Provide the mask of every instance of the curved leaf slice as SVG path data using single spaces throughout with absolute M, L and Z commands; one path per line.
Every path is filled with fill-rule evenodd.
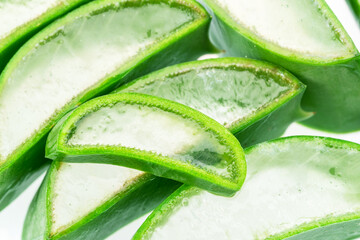
M 240 141 L 243 146 L 247 146 L 281 136 L 286 129 L 292 122 L 303 119 L 311 115 L 301 110 L 300 101 L 306 87 L 292 75 L 286 71 L 274 65 L 255 60 L 236 58 L 220 58 L 179 64 L 155 72 L 131 82 L 119 88 L 113 93 L 133 92 L 152 95 L 178 102 L 195 109 L 214 119 L 229 129 Z
M 257 145 L 245 150 L 248 166 L 248 171 L 245 183 L 241 190 L 232 198 L 224 198 L 210 194 L 197 188 L 184 185 L 172 195 L 150 215 L 135 235 L 133 239 L 208 239 L 242 239 L 246 240 L 259 239 L 306 239 L 332 240 L 339 239 L 353 239 L 360 236 L 360 232 L 358 226 L 360 222 L 360 145 L 346 141 L 325 138 L 300 136 L 275 140 Z
M 53 162 L 51 167 L 29 209 L 24 226 L 23 235 L 23 240 L 44 239 L 104 239 L 118 229 L 153 209 L 181 184 L 170 180 L 158 178 L 149 174 L 132 169 L 117 166 L 102 164 L 97 164 Z
M 47 143 L 46 156 L 51 159 L 70 162 L 106 163 L 133 168 L 149 172 L 157 176 L 168 178 L 200 187 L 217 194 L 232 195 L 240 188 L 245 177 L 246 167 L 242 148 L 236 138 L 224 127 L 212 119 L 195 110 L 175 102 L 151 96 L 134 93 L 125 93 L 123 94 L 113 94 L 92 100 L 79 107 L 62 122 L 50 133 Z
M 207 29 L 209 18 L 202 7 L 190 0 L 176 1 L 105 0 L 92 2 L 75 10 L 46 28 L 25 44 L 12 59 L 0 77 L 0 209 L 17 196 L 33 177 L 32 171 L 36 171 L 44 161 L 44 144 L 46 135 L 54 124 L 68 111 L 77 105 L 95 96 L 112 90 L 118 85 L 163 66 L 198 57 L 207 47 Z M 170 54 L 174 58 L 167 58 Z
M 313 117 L 304 122 L 305 125 L 333 132 L 348 132 L 360 129 L 360 106 L 355 103 L 360 101 L 359 92 L 360 84 L 358 80 L 360 76 L 360 70 L 359 53 L 351 39 L 324 0 L 306 0 L 302 1 L 290 0 L 285 2 L 281 0 L 257 0 L 253 1 L 241 0 L 203 0 L 216 19 L 212 22 L 211 33 L 212 40 L 217 47 L 226 50 L 228 55 L 247 57 L 269 61 L 284 67 L 300 79 L 307 87 L 302 104 L 305 111 L 317 113 Z
M 5 0 L 0 2 L 0 74 L 8 61 L 15 52 L 19 49 L 22 44 L 43 27 L 57 18 L 78 6 L 91 0 L 25 0 Z

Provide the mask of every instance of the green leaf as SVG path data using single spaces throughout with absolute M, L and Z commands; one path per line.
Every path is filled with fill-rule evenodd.
M 104 239 L 118 229 L 155 208 L 180 185 L 180 183 L 160 178 L 132 169 L 116 166 L 101 164 L 85 164 L 53 162 L 42 184 L 29 209 L 24 226 L 23 235 L 23 240 L 46 239 Z
M 65 5 L 62 0 L 28 0 L 24 1 L 20 0 L 16 1 L 10 0 L 4 0 L 0 2 L 0 74 L 6 64 L 14 54 L 28 39 L 45 26 L 62 15 L 83 4 L 91 0 L 75 0 L 67 1 Z
M 347 2 L 354 12 L 355 16 L 358 20 L 359 22 L 360 18 L 360 4 L 359 0 L 346 0 Z
M 103 96 L 83 104 L 56 126 L 49 136 L 46 149 L 46 157 L 59 161 L 86 163 L 104 163 L 128 167 L 148 172 L 158 176 L 171 179 L 200 187 L 217 194 L 232 195 L 241 188 L 246 172 L 246 167 L 242 148 L 234 136 L 225 128 L 217 122 L 195 110 L 175 102 L 147 95 L 132 93 L 122 93 Z
M 213 195 L 194 187 L 184 185 L 175 192 L 150 215 L 135 235 L 133 239 L 200 239 L 244 239 L 282 239 L 286 238 L 304 240 L 311 239 L 324 240 L 353 239 L 360 236 L 359 226 L 360 220 L 360 160 L 360 145 L 345 141 L 327 138 L 299 136 L 275 140 L 257 145 L 245 150 L 248 166 L 248 172 L 243 188 L 232 198 L 225 198 Z
M 156 1 L 104 0 L 106 1 L 94 1 L 77 9 L 50 25 L 25 44 L 11 60 L 0 77 L 0 116 L 7 116 L 0 119 L 0 209 L 4 207 L 22 191 L 34 178 L 33 171 L 37 171 L 44 162 L 44 144 L 47 134 L 53 125 L 67 112 L 79 104 L 98 95 L 106 93 L 123 83 L 157 69 L 174 63 L 196 58 L 208 49 L 207 30 L 209 18 L 202 7 L 190 0 Z
M 113 93 L 134 92 L 152 95 L 178 102 L 202 112 L 228 128 L 240 141 L 244 147 L 281 136 L 289 125 L 294 121 L 301 120 L 312 115 L 301 110 L 300 103 L 305 86 L 292 75 L 286 71 L 274 65 L 254 60 L 237 58 L 221 58 L 185 63 L 173 66 L 155 72 L 131 82 L 119 88 Z
M 265 2 L 260 0 L 249 1 L 245 0 L 203 0 L 214 17 L 211 28 L 211 38 L 216 46 L 227 51 L 227 55 L 238 56 L 245 56 L 251 58 L 265 60 L 283 66 L 300 79 L 307 87 L 302 104 L 305 111 L 314 112 L 315 116 L 302 123 L 308 126 L 334 132 L 348 132 L 360 129 L 360 105 L 356 103 L 360 101 L 360 70 L 359 53 L 352 41 L 336 17 L 327 5 L 324 0 L 308 0 L 300 1 L 294 0 L 286 1 L 278 0 Z

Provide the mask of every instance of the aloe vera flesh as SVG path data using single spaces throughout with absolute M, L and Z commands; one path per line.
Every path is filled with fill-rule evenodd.
M 112 94 L 89 101 L 76 109 L 68 116 L 58 123 L 49 136 L 46 149 L 46 156 L 52 160 L 71 162 L 104 163 L 118 165 L 137 169 L 151 173 L 155 175 L 198 186 L 216 194 L 227 195 L 232 195 L 241 187 L 246 171 L 246 167 L 242 148 L 234 136 L 224 127 L 212 119 L 190 108 L 175 102 L 147 95 L 131 93 Z
M 149 174 L 132 169 L 116 166 L 101 164 L 69 163 L 53 162 L 51 167 L 29 209 L 24 226 L 23 235 L 23 240 L 44 239 L 104 239 L 120 228 L 151 210 L 164 200 L 167 196 L 177 188 L 180 184 L 170 180 L 158 178 Z
M 65 5 L 63 0 L 5 0 L 0 2 L 0 72 L 2 71 L 8 61 L 20 46 L 35 33 L 55 19 L 80 5 L 89 1 L 90 0 L 73 0 L 67 1 Z
M 312 117 L 302 123 L 308 126 L 334 132 L 348 132 L 360 129 L 359 119 L 360 115 L 360 107 L 355 103 L 359 101 L 359 68 L 358 51 L 350 38 L 340 23 L 327 5 L 323 0 L 289 1 L 235 1 L 229 0 L 225 1 L 207 0 L 205 2 L 212 13 L 216 18 L 213 22 L 211 28 L 211 38 L 215 45 L 222 49 L 226 49 L 228 55 L 241 56 L 264 60 L 275 63 L 284 67 L 297 76 L 307 87 L 302 104 L 305 111 L 317 113 Z
M 25 178 L 31 178 L 29 170 L 36 169 L 44 162 L 43 144 L 48 131 L 65 112 L 88 99 L 111 90 L 118 85 L 150 71 L 175 62 L 195 58 L 207 49 L 206 30 L 209 18 L 202 8 L 191 1 L 145 1 L 119 1 L 111 0 L 92 2 L 72 12 L 62 19 L 49 26 L 25 44 L 9 63 L 0 78 L 0 115 L 5 117 L 0 118 L 0 203 L 8 191 L 13 191 L 10 197 L 1 205 L 5 206 L 10 200 L 17 196 L 28 183 Z M 193 49 L 188 53 L 184 53 L 183 48 Z M 173 54 L 174 58 L 168 59 L 167 54 Z M 28 167 L 21 168 L 24 164 Z
M 195 109 L 214 119 L 229 129 L 240 141 L 243 147 L 281 136 L 287 127 L 293 122 L 305 118 L 310 115 L 300 109 L 300 100 L 305 88 L 295 77 L 285 71 L 273 65 L 258 61 L 238 58 L 222 58 L 186 63 L 173 66 L 158 71 L 131 82 L 119 88 L 115 93 L 134 92 L 152 95 L 178 102 Z
M 263 143 L 247 149 L 246 154 L 248 166 L 248 171 L 245 183 L 241 190 L 232 198 L 224 198 L 209 194 L 197 188 L 184 185 L 172 195 L 150 215 L 133 239 L 235 239 L 283 239 L 289 237 L 289 239 L 352 239 L 360 236 L 359 229 L 354 226 L 360 222 L 359 174 L 360 168 L 360 145 L 339 140 L 314 137 L 292 137 Z

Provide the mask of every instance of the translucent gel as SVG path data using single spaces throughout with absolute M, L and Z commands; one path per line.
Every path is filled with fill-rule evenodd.
M 189 11 L 185 11 L 162 4 L 147 4 L 140 7 L 130 7 L 118 10 L 114 9 L 96 15 L 80 17 L 70 24 L 58 29 L 52 38 L 39 44 L 22 59 L 5 84 L 0 95 L 0 158 L 4 159 L 18 147 L 28 138 L 41 129 L 42 125 L 59 111 L 76 96 L 85 92 L 89 88 L 99 83 L 109 74 L 123 65 L 140 52 L 151 46 L 157 41 L 165 38 L 185 24 L 191 22 L 194 18 Z
M 207 115 L 227 127 L 229 127 L 236 122 L 247 117 L 292 90 L 292 86 L 281 83 L 266 75 L 266 73 L 260 74 L 256 74 L 251 71 L 245 70 L 214 68 L 205 68 L 201 69 L 192 69 L 189 71 L 181 72 L 174 76 L 169 76 L 149 81 L 139 81 L 121 92 L 135 92 L 153 95 L 175 101 L 191 107 Z
M 320 8 L 317 0 L 246 0 L 216 0 L 217 4 L 221 6 L 227 10 L 233 19 L 258 36 L 281 47 L 312 56 L 324 58 L 331 58 L 344 56 L 352 50 L 347 47 L 337 35 L 337 29 L 333 26 L 328 18 Z
M 65 2 L 64 0 L 0 0 L 0 40 L 6 37 L 18 27 L 28 22 L 37 18 L 44 13 L 50 8 L 60 3 Z
M 193 189 L 195 194 L 182 199 L 181 203 L 175 207 L 168 216 L 162 218 L 161 226 L 156 226 L 152 236 L 145 239 L 178 239 L 185 240 L 196 239 L 200 240 L 221 239 L 240 239 L 244 240 L 265 239 L 272 235 L 287 232 L 302 224 L 307 224 L 328 217 L 334 217 L 360 211 L 360 170 L 359 151 L 344 149 L 329 148 L 320 140 L 306 143 L 293 141 L 277 145 L 277 143 L 264 144 L 247 155 L 248 169 L 247 178 L 243 187 L 233 198 L 226 198 L 213 195 L 201 190 Z
M 227 176 L 231 172 L 224 160 L 228 148 L 220 142 L 214 134 L 204 129 L 197 123 L 176 114 L 151 107 L 119 103 L 111 107 L 104 107 L 97 111 L 87 115 L 76 124 L 76 129 L 67 142 L 71 145 L 99 145 L 120 146 L 153 152 L 160 155 L 171 157 L 208 170 Z
M 145 173 L 136 170 L 117 166 L 101 164 L 84 164 L 62 163 L 60 167 L 57 171 L 56 177 L 52 187 L 53 188 L 52 197 L 52 223 L 51 232 L 54 233 L 58 232 L 75 223 L 97 208 L 100 205 L 109 200 L 117 194 L 126 189 L 126 187 L 132 184 L 133 180 Z

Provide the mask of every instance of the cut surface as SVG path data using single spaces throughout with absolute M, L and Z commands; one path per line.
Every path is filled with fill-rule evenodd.
M 50 197 L 52 200 L 51 210 L 52 218 L 51 233 L 54 235 L 75 223 L 118 194 L 127 189 L 136 179 L 144 174 L 144 173 L 137 170 L 116 166 L 101 164 L 91 164 L 61 163 L 53 180 L 52 193 Z
M 131 167 L 150 172 L 157 176 L 170 178 L 182 182 L 192 183 L 211 191 L 217 192 L 216 188 L 219 188 L 219 193 L 228 191 L 233 193 L 235 189 L 239 189 L 244 178 L 245 170 L 242 148 L 234 136 L 225 128 L 215 121 L 196 111 L 183 105 L 170 101 L 147 95 L 131 93 L 114 94 L 98 98 L 88 102 L 77 109 L 62 123 L 52 131 L 48 139 L 47 156 L 51 159 L 75 162 L 89 162 L 108 163 Z M 98 157 L 90 159 L 85 156 L 92 154 L 102 154 Z
M 165 3 L 152 3 L 142 4 L 136 1 L 129 5 L 124 5 L 127 1 L 114 1 L 94 2 L 69 14 L 61 24 L 57 23 L 33 39 L 25 46 L 30 50 L 17 59 L 16 68 L 10 67 L 3 74 L 1 80 L 3 84 L 0 88 L 0 116 L 5 116 L 0 118 L 0 164 L 29 138 L 46 127 L 49 120 L 56 116 L 69 102 L 114 73 L 113 72 L 128 62 L 138 54 L 143 53 L 145 48 L 151 48 L 156 42 L 166 39 L 170 34 L 192 22 L 196 17 L 197 13 L 176 5 L 172 6 Z
M 210 3 L 213 2 L 225 10 L 229 14 L 231 18 L 247 31 L 251 32 L 252 38 L 258 39 L 262 39 L 271 44 L 284 49 L 303 54 L 307 58 L 315 57 L 323 59 L 341 58 L 353 53 L 354 48 L 347 38 L 342 36 L 344 30 L 333 20 L 333 16 L 329 9 L 323 6 L 327 4 L 322 0 L 305 0 L 301 1 L 295 0 L 255 0 L 251 1 L 245 0 L 205 0 Z
M 0 40 L 6 37 L 11 33 L 17 28 L 30 21 L 38 17 L 52 7 L 64 1 L 62 0 L 2 0 L 0 3 Z
M 242 121 L 247 121 L 253 115 L 272 104 L 288 97 L 288 95 L 294 92 L 300 88 L 299 84 L 281 71 L 275 70 L 265 64 L 262 65 L 258 62 L 235 58 L 224 58 L 184 64 L 179 65 L 175 67 L 170 67 L 165 71 L 160 71 L 140 79 L 121 88 L 116 92 L 134 92 L 152 95 L 178 102 L 195 109 L 203 113 L 217 121 L 229 129 L 235 125 L 241 125 Z
M 179 115 L 147 106 L 118 103 L 110 107 L 104 107 L 86 116 L 76 123 L 76 130 L 70 138 L 68 144 L 77 146 L 86 145 L 119 146 L 152 152 L 198 165 L 217 171 L 217 173 L 228 177 L 231 173 L 227 166 L 219 166 L 215 168 L 211 164 L 207 165 L 197 159 L 197 156 L 208 154 L 212 161 L 216 163 L 220 161 L 229 150 L 227 147 L 220 143 L 214 134 L 207 132 L 197 123 L 189 119 L 185 119 Z
M 360 218 L 360 145 L 344 142 L 337 140 L 308 137 L 294 137 L 261 144 L 247 150 L 248 173 L 243 188 L 232 198 L 224 198 L 212 195 L 193 187 L 185 187 L 173 195 L 156 211 L 150 216 L 138 233 L 136 239 L 238 239 L 240 235 L 243 240 L 266 239 L 276 236 L 280 239 L 311 229 L 341 221 Z M 344 227 L 344 235 L 349 234 Z M 326 240 L 326 234 L 323 235 Z

